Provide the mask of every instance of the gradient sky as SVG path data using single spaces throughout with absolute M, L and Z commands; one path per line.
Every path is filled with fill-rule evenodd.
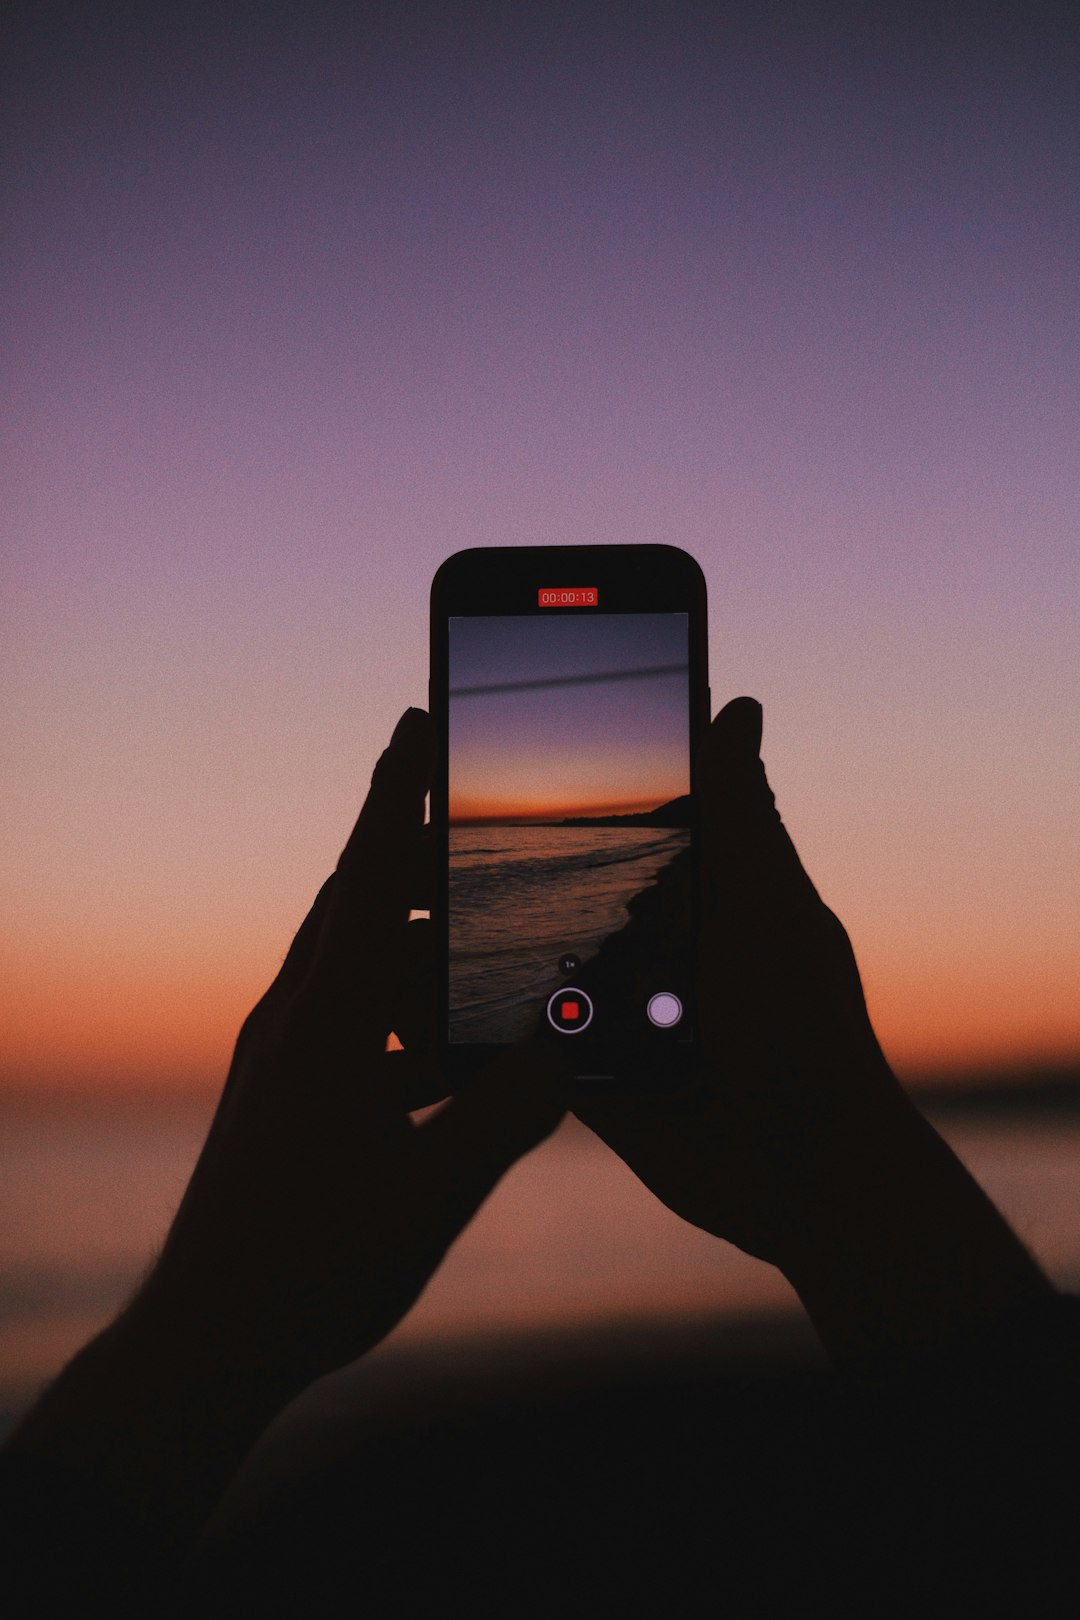
M 4 1075 L 9 1083 L 216 1085 L 241 1018 L 272 975 L 355 816 L 372 763 L 404 706 L 425 699 L 427 582 L 444 556 L 467 545 L 665 541 L 692 552 L 708 576 L 713 699 L 748 691 L 763 700 L 769 777 L 808 867 L 853 936 L 881 1039 L 901 1070 L 1080 1055 L 1077 808 L 1080 255 L 1079 10 L 1067 4 L 484 4 L 112 4 L 14 7 L 6 97 L 4 681 Z
M 689 790 L 688 618 L 686 614 L 605 614 L 590 608 L 572 616 L 457 616 L 449 620 L 450 715 L 449 720 L 449 812 L 452 821 L 531 820 L 630 812 L 655 808 Z M 596 677 L 637 672 L 637 677 L 608 681 Z M 533 685 L 576 677 L 581 684 Z M 510 684 L 515 690 L 489 690 Z

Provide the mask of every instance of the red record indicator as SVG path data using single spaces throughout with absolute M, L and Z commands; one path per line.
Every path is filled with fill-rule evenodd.
M 576 588 L 540 588 L 538 592 L 538 606 L 543 607 L 594 607 L 598 605 L 598 588 L 578 587 Z

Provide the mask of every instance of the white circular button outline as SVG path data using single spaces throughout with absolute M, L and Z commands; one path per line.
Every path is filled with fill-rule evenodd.
M 682 1020 L 684 1008 L 678 996 L 669 991 L 661 991 L 653 995 L 649 1000 L 646 1010 L 650 1021 L 655 1027 L 667 1029 L 675 1027 Z M 664 1016 L 671 1012 L 674 1016 Z
M 552 1028 L 563 1035 L 575 1035 L 584 1031 L 592 1021 L 594 1010 L 592 1000 L 585 991 L 573 986 L 564 986 L 552 994 L 547 1004 L 547 1016 Z M 552 1011 L 554 1004 L 558 998 L 570 994 L 575 995 L 582 999 L 588 1008 L 588 1015 L 584 1022 L 573 1028 L 568 1028 L 555 1021 Z

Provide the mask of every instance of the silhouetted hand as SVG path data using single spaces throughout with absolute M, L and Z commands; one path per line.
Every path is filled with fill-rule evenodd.
M 271 1366 L 304 1382 L 356 1357 L 390 1331 L 415 1300 L 446 1250 L 508 1166 L 554 1128 L 564 1108 L 533 1057 L 520 1053 L 419 1125 L 406 1112 L 402 1056 L 384 1051 L 414 965 L 409 938 L 424 925 L 409 922 L 409 882 L 416 868 L 432 757 L 431 729 L 426 713 L 409 710 L 376 768 L 366 803 L 332 878 L 323 886 L 274 983 L 244 1024 L 218 1115 L 147 1292 L 218 1323 L 231 1352 L 252 1365 Z
M 575 1102 L 575 1111 L 615 1148 L 664 1202 L 692 1222 L 765 1259 L 779 1259 L 786 1221 L 799 1218 L 798 1202 L 805 1166 L 822 1134 L 842 1123 L 842 1113 L 899 1096 L 871 1028 L 850 943 L 840 922 L 818 897 L 781 822 L 759 758 L 761 708 L 752 698 L 737 698 L 720 711 L 706 738 L 699 758 L 704 846 L 702 928 L 699 943 L 699 1007 L 704 1061 L 694 1088 L 679 1095 Z
M 669 1207 L 689 1221 L 780 1267 L 796 1287 L 828 1348 L 841 1360 L 934 1344 L 966 1321 L 1005 1307 L 1016 1293 L 1045 1292 L 1049 1286 L 975 1184 L 907 1098 L 881 1052 L 868 1015 L 848 934 L 811 884 L 778 814 L 760 761 L 761 707 L 746 697 L 732 700 L 714 719 L 700 755 L 705 887 L 699 954 L 703 1063 L 693 1086 L 676 1095 L 575 1100 L 574 1109 Z
M 432 732 L 426 713 L 409 710 L 376 767 L 367 799 L 333 877 L 323 886 L 275 981 L 243 1025 L 221 1104 L 161 1257 L 127 1311 L 67 1369 L 22 1427 L 17 1447 L 87 1469 L 139 1504 L 148 1540 L 179 1541 L 205 1518 L 232 1471 L 274 1414 L 312 1380 L 356 1358 L 386 1335 L 411 1306 L 457 1235 L 508 1167 L 554 1128 L 566 1107 L 553 1058 L 517 1051 L 421 1123 L 410 1118 L 403 1054 L 385 1052 L 389 1032 L 409 1025 L 408 1002 L 430 1000 L 430 984 L 408 993 L 417 971 L 413 941 L 425 931 L 408 920 L 423 836 L 424 801 L 432 764 Z

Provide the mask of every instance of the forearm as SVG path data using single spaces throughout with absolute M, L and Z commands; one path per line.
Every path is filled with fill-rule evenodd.
M 888 1361 L 902 1364 L 935 1356 L 966 1336 L 1054 1294 L 1049 1282 L 1003 1218 L 950 1149 L 908 1099 L 899 1092 L 843 1121 L 811 1157 L 800 1199 L 801 1219 L 793 1224 L 777 1262 L 797 1292 L 828 1353 L 839 1367 L 871 1367 Z
M 297 1391 L 292 1382 L 254 1366 L 233 1366 L 206 1331 L 172 1336 L 138 1302 L 79 1353 L 44 1394 L 10 1440 L 7 1449 L 12 1458 L 23 1457 L 70 1492 L 85 1491 L 102 1539 L 112 1525 L 124 1559 L 146 1570 L 173 1566 L 190 1548 L 240 1464 L 262 1432 Z M 108 1545 L 98 1548 L 103 1567 L 111 1560 Z M 60 1551 L 65 1527 L 56 1526 L 56 1542 Z

